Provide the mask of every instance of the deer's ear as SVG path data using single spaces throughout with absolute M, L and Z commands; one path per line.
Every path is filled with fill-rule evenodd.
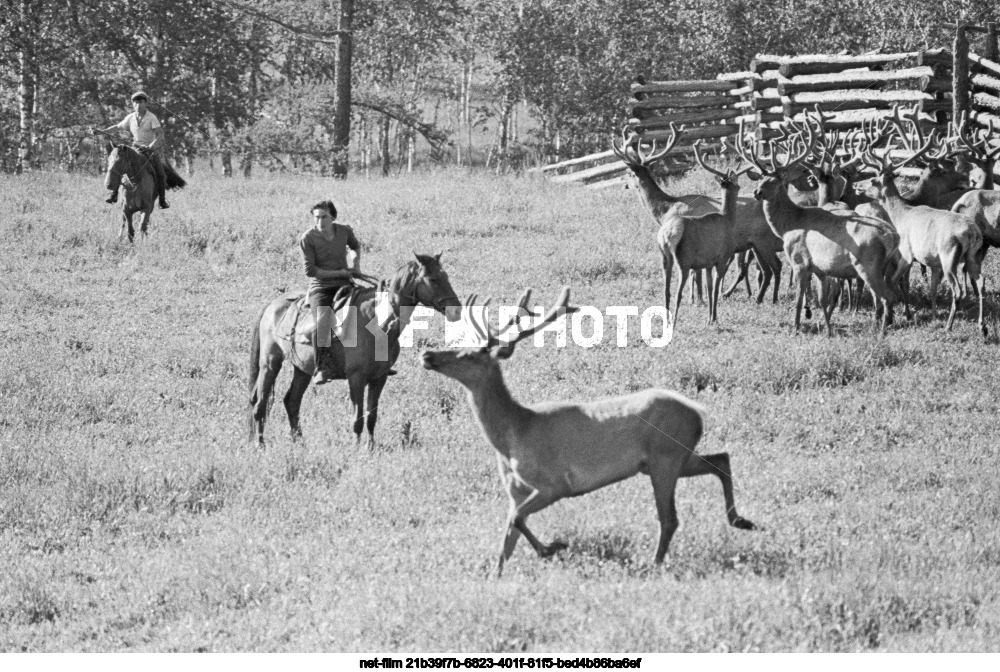
M 443 254 L 443 252 L 441 252 L 436 255 L 435 255 L 434 259 L 439 262 L 440 262 L 441 257 Z
M 753 181 L 760 181 L 763 177 L 761 173 L 757 171 L 753 170 L 749 170 L 746 174 L 749 179 Z
M 109 141 L 107 141 L 105 145 L 106 154 L 110 155 L 114 148 L 114 145 Z

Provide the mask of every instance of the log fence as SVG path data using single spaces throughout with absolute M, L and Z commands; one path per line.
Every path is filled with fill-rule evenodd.
M 952 47 L 893 53 L 782 55 L 758 54 L 744 71 L 724 73 L 711 80 L 676 80 L 638 76 L 631 86 L 631 99 L 626 106 L 627 124 L 645 142 L 669 138 L 671 124 L 685 127 L 684 134 L 660 172 L 670 175 L 693 167 L 691 146 L 696 139 L 718 141 L 736 135 L 742 122 L 761 143 L 780 134 L 778 127 L 788 120 L 801 121 L 806 113 L 819 109 L 827 119 L 826 129 L 831 132 L 860 128 L 866 121 L 890 116 L 894 107 L 917 108 L 922 129 L 948 134 L 952 120 L 965 114 L 974 129 L 991 125 L 1000 133 L 1000 61 L 996 24 L 981 27 L 961 22 L 952 25 L 956 34 Z M 600 186 L 606 179 L 618 183 L 624 180 L 625 166 L 610 150 L 534 170 L 540 174 L 557 175 L 556 180 Z M 979 53 L 972 48 L 979 34 L 986 34 Z

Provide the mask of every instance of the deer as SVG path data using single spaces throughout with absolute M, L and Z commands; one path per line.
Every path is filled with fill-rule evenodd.
M 875 152 L 875 146 L 894 133 L 901 138 L 906 132 L 899 123 L 893 130 L 884 127 L 869 135 L 861 151 L 862 160 L 877 172 L 878 200 L 899 235 L 902 260 L 896 277 L 902 280 L 904 303 L 909 316 L 908 276 L 912 263 L 920 263 L 931 269 L 930 292 L 933 315 L 937 316 L 937 291 L 941 278 L 945 278 L 952 292 L 952 303 L 944 330 L 951 331 L 957 309 L 957 301 L 964 295 L 958 273 L 963 264 L 979 301 L 978 325 L 985 338 L 988 330 L 983 321 L 983 298 L 979 283 L 980 268 L 978 255 L 983 243 L 982 233 L 972 216 L 934 208 L 924 205 L 912 205 L 901 196 L 895 182 L 895 177 L 901 168 L 914 162 L 929 152 L 936 139 L 936 134 L 933 130 L 910 157 L 897 164 L 892 161 L 890 148 L 880 155 Z M 918 126 L 916 119 L 911 119 L 912 126 Z
M 683 128 L 671 123 L 670 128 L 671 134 L 662 148 L 655 139 L 649 152 L 644 151 L 640 135 L 625 126 L 619 139 L 612 140 L 612 146 L 615 153 L 627 166 L 633 177 L 633 182 L 652 217 L 662 229 L 663 219 L 670 213 L 679 214 L 698 215 L 716 212 L 721 205 L 718 201 L 700 194 L 673 196 L 666 193 L 659 185 L 651 172 L 651 166 L 666 156 L 680 140 Z M 737 201 L 737 218 L 747 222 L 750 228 L 753 250 L 764 275 L 756 300 L 760 305 L 773 277 L 780 279 L 782 263 L 778 255 L 782 247 L 768 227 L 758 202 L 751 200 L 742 203 Z M 777 303 L 778 283 L 776 279 L 773 300 Z M 700 288 L 700 276 L 695 274 L 696 283 Z
M 746 226 L 738 226 L 734 220 L 739 187 L 738 176 L 751 170 L 752 166 L 724 172 L 707 167 L 701 155 L 699 141 L 694 144 L 695 157 L 699 164 L 715 176 L 723 190 L 722 211 L 699 215 L 686 214 L 682 209 L 671 209 L 660 218 L 661 226 L 657 235 L 657 244 L 662 257 L 665 305 L 669 310 L 671 299 L 670 288 L 673 266 L 679 269 L 679 284 L 671 320 L 672 329 L 676 329 L 681 298 L 690 271 L 705 269 L 709 294 L 709 325 L 717 321 L 718 302 L 722 281 L 735 253 L 750 247 L 750 236 Z
M 734 500 L 729 454 L 723 452 L 701 456 L 695 450 L 705 428 L 705 410 L 677 392 L 654 388 L 622 396 L 587 402 L 546 402 L 525 406 L 514 400 L 504 381 L 500 363 L 513 355 L 516 344 L 550 323 L 579 309 L 569 304 L 570 287 L 563 287 L 556 303 L 528 328 L 520 328 L 521 319 L 539 316 L 527 310 L 532 290 L 527 289 L 519 299 L 517 314 L 503 327 L 473 325 L 486 342 L 482 347 L 425 351 L 422 356 L 423 367 L 460 382 L 466 389 L 468 401 L 485 438 L 496 451 L 501 480 L 510 500 L 496 573 L 499 578 L 522 534 L 540 557 L 546 558 L 569 546 L 563 542 L 542 543 L 527 527 L 527 517 L 562 499 L 582 495 L 641 473 L 650 476 L 660 525 L 654 563 L 662 563 L 679 524 L 674 499 L 677 479 L 712 474 L 721 480 L 728 524 L 738 529 L 753 530 L 757 526 L 738 514 Z M 467 308 L 477 300 L 474 295 L 466 301 Z
M 983 244 L 977 257 L 981 265 L 989 247 L 1000 247 L 1000 192 L 993 189 L 993 172 L 996 161 L 1000 155 L 1000 144 L 991 147 L 995 129 L 992 125 L 969 134 L 967 117 L 963 116 L 959 123 L 953 126 L 952 141 L 964 145 L 963 151 L 969 151 L 974 161 L 979 164 L 985 175 L 982 188 L 969 191 L 962 195 L 951 208 L 952 212 L 969 215 L 974 218 L 983 235 Z
M 876 299 L 876 306 L 883 305 L 883 332 L 892 320 L 892 304 L 898 300 L 898 295 L 890 286 L 888 279 L 895 271 L 892 258 L 898 253 L 893 242 L 898 243 L 898 238 L 884 222 L 860 216 L 850 211 L 840 210 L 833 211 L 818 207 L 803 207 L 795 204 L 788 195 L 786 186 L 806 169 L 800 164 L 813 152 L 814 128 L 806 123 L 803 132 L 792 135 L 787 142 L 786 162 L 778 163 L 779 144 L 770 140 L 770 169 L 765 168 L 754 146 L 755 142 L 741 123 L 738 148 L 741 156 L 755 167 L 764 177 L 755 189 L 755 197 L 762 202 L 767 221 L 776 235 L 782 238 L 785 251 L 797 279 L 796 309 L 794 331 L 799 332 L 803 304 L 813 273 L 821 278 L 862 278 Z M 833 336 L 831 316 L 835 299 L 824 294 L 821 299 L 828 335 Z

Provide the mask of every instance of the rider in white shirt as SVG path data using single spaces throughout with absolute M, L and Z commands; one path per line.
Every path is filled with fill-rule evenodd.
M 165 143 L 163 129 L 157 117 L 147 110 L 148 96 L 142 91 L 138 91 L 131 96 L 134 112 L 128 115 L 120 122 L 100 131 L 104 133 L 119 130 L 128 130 L 132 135 L 136 148 L 150 160 L 156 180 L 156 186 L 160 208 L 165 209 L 169 207 L 165 199 L 166 181 L 166 175 L 159 149 Z M 106 202 L 114 204 L 117 200 L 117 190 L 110 195 Z

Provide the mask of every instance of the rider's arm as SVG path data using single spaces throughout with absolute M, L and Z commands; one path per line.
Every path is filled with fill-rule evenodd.
M 162 126 L 157 126 L 154 130 L 155 134 L 155 138 L 149 145 L 149 149 L 155 149 L 158 145 L 162 145 L 164 142 L 164 132 Z
M 352 229 L 348 226 L 348 232 L 347 247 L 349 248 L 355 253 L 352 265 L 353 272 L 360 272 L 361 246 Z
M 129 116 L 126 116 L 123 120 L 104 129 L 95 129 L 100 132 L 106 134 L 116 130 L 127 130 L 128 128 Z

